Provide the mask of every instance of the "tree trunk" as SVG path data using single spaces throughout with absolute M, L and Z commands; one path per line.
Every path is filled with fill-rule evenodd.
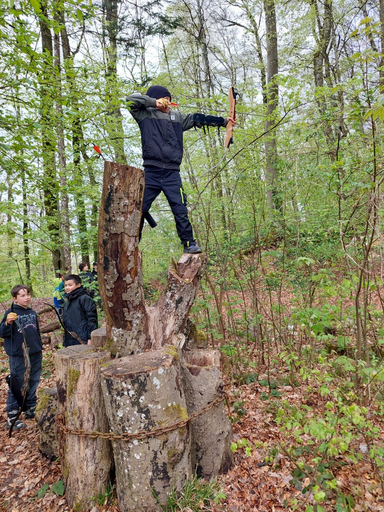
M 66 177 L 67 169 L 65 151 L 65 136 L 63 126 L 63 121 L 64 117 L 62 105 L 62 98 L 61 75 L 62 71 L 61 66 L 60 39 L 60 33 L 54 33 L 55 65 L 55 69 L 57 77 L 58 91 L 58 99 L 55 104 L 57 113 L 58 162 L 59 170 L 60 194 L 59 208 L 60 218 L 60 227 L 62 242 L 62 267 L 60 270 L 65 273 L 70 273 L 71 269 L 71 256 L 70 233 L 69 202 L 67 190 L 67 181 Z M 55 21 L 60 22 L 60 18 L 56 13 Z
M 110 359 L 110 352 L 97 352 L 90 346 L 88 350 L 84 350 L 83 346 L 79 345 L 63 349 L 56 354 L 56 361 L 65 373 L 60 372 L 60 379 L 64 384 L 66 399 L 65 421 L 68 428 L 89 431 L 108 432 L 108 423 L 103 400 L 100 382 L 100 365 L 107 363 Z M 90 509 L 92 504 L 92 498 L 104 493 L 109 481 L 112 464 L 112 454 L 110 441 L 101 437 L 80 436 L 76 434 L 66 434 L 65 454 L 61 461 L 63 473 L 66 485 L 66 497 L 68 505 L 78 510 Z M 58 399 L 62 401 L 63 395 Z M 63 364 L 59 363 L 63 358 Z
M 187 477 L 191 475 L 190 432 L 178 348 L 184 346 L 187 320 L 207 262 L 206 256 L 185 254 L 168 270 L 168 284 L 155 305 L 151 307 L 145 305 L 142 280 L 141 257 L 138 248 L 144 180 L 144 171 L 126 165 L 105 162 L 104 177 L 99 226 L 98 280 L 106 321 L 106 330 L 99 329 L 92 334 L 92 341 L 99 347 L 107 347 L 116 354 L 126 356 L 106 365 L 101 371 L 104 400 L 111 432 L 120 435 L 142 432 L 149 433 L 158 427 L 165 428 L 178 422 L 177 427 L 170 430 L 128 439 L 113 439 L 119 507 L 123 511 L 147 512 L 159 510 L 153 492 L 164 502 L 171 489 L 181 492 Z M 62 350 L 56 358 L 58 396 L 60 409 L 67 407 L 68 426 L 90 430 L 107 430 L 87 423 L 87 417 L 92 415 L 88 407 L 92 378 L 81 380 L 94 356 L 92 347 L 76 346 Z M 197 438 L 204 430 L 215 437 L 216 460 L 206 437 L 199 445 L 200 451 L 194 459 L 204 475 L 213 475 L 226 470 L 231 461 L 228 445 L 231 439 L 231 430 L 223 414 L 223 404 L 219 403 L 207 411 L 197 422 Z M 187 373 L 198 372 L 205 376 L 203 390 L 189 378 L 190 409 L 196 412 L 220 396 L 221 381 L 216 352 L 213 357 L 195 355 L 194 363 L 186 363 Z M 82 489 L 84 468 L 90 466 L 97 454 L 92 444 L 87 447 L 86 463 L 82 467 L 75 453 L 83 453 L 82 437 L 69 434 L 66 445 L 64 467 L 64 475 L 67 480 L 67 494 L 70 507 L 86 502 L 89 498 Z M 75 477 L 70 477 L 74 459 L 81 469 Z M 102 408 L 102 400 L 98 397 L 92 401 L 93 409 Z M 199 368 L 208 365 L 203 361 L 209 361 L 210 368 Z
M 141 271 L 141 262 L 138 247 L 138 240 L 140 227 L 141 209 L 144 187 L 144 174 L 142 170 L 127 166 L 105 161 L 103 189 L 100 212 L 99 231 L 98 276 L 99 287 L 106 319 L 107 337 L 113 352 L 122 355 L 128 355 L 149 348 L 149 340 L 148 321 L 144 301 L 144 294 Z
M 184 394 L 180 386 L 181 376 L 177 351 L 164 349 L 139 354 L 114 361 L 102 370 L 102 386 L 106 408 L 112 432 L 118 434 L 128 433 L 132 434 L 142 431 L 148 432 L 157 427 L 167 427 L 181 420 L 186 420 L 188 416 Z M 189 426 L 187 425 L 156 436 L 150 436 L 143 439 L 121 440 L 113 441 L 116 475 L 118 503 L 121 511 L 151 512 L 159 509 L 153 494 L 153 490 L 163 504 L 166 500 L 167 494 L 172 489 L 181 491 L 187 478 L 191 475 L 190 454 L 190 437 Z
M 105 74 L 105 81 L 106 85 L 105 92 L 107 113 L 106 128 L 109 134 L 109 139 L 114 151 L 114 158 L 117 163 L 127 163 L 124 147 L 124 137 L 123 120 L 120 105 L 119 83 L 117 77 L 117 43 L 119 31 L 119 12 L 118 7 L 122 0 L 103 0 L 102 5 L 105 16 L 103 31 L 103 42 L 106 44 L 105 53 L 107 60 L 107 66 Z
M 380 43 L 381 51 L 380 68 L 379 72 L 380 82 L 380 86 L 383 91 L 384 89 L 384 2 L 383 0 L 379 0 L 380 23 Z
M 44 172 L 43 188 L 44 192 L 44 204 L 47 222 L 47 227 L 49 234 L 51 244 L 52 260 L 54 271 L 59 270 L 62 266 L 60 250 L 61 244 L 59 230 L 58 205 L 58 192 L 56 171 L 55 150 L 55 137 L 51 128 L 57 124 L 54 118 L 54 104 L 50 85 L 53 69 L 53 45 L 51 29 L 48 24 L 48 12 L 46 2 L 41 2 L 41 8 L 43 16 L 39 16 L 41 35 L 43 60 L 42 65 L 42 71 L 39 78 L 40 82 L 40 107 L 42 130 L 42 156 Z
M 79 106 L 77 85 L 76 84 L 76 71 L 73 63 L 74 55 L 71 51 L 70 42 L 66 28 L 64 12 L 60 12 L 58 17 L 62 26 L 60 34 L 61 35 L 63 54 L 66 72 L 66 77 L 71 93 L 71 105 L 72 109 L 77 115 L 73 116 L 72 125 L 72 141 L 74 168 L 73 177 L 74 185 L 74 193 L 79 232 L 79 238 L 81 257 L 81 261 L 90 265 L 89 254 L 89 236 L 87 224 L 87 216 L 84 198 L 83 170 L 81 167 L 81 155 L 85 153 L 84 146 L 84 140 L 81 116 Z M 96 201 L 92 201 L 92 212 L 96 207 Z
M 265 125 L 265 130 L 268 131 L 276 124 L 276 117 L 278 105 L 278 85 L 277 81 L 278 69 L 278 55 L 277 34 L 275 4 L 274 0 L 264 0 L 265 19 L 266 27 L 267 61 L 267 90 L 266 94 L 267 100 L 267 109 Z M 265 140 L 266 171 L 268 182 L 268 195 L 269 205 L 271 212 L 280 209 L 280 200 L 278 196 L 277 175 L 277 143 L 276 132 L 275 130 L 268 134 Z
M 56 434 L 56 426 L 55 417 L 58 412 L 57 391 L 57 387 L 45 389 L 40 395 L 38 404 L 36 410 L 36 421 L 39 434 L 39 451 L 50 460 L 55 460 L 60 456 L 59 449 L 58 437 Z
M 192 424 L 192 442 L 191 451 L 192 471 L 202 478 L 209 479 L 227 471 L 232 463 L 232 454 L 230 447 L 232 440 L 232 427 L 225 413 L 223 400 L 214 407 L 197 418 Z M 201 410 L 216 399 L 221 397 L 223 386 L 220 369 L 220 352 L 216 350 L 195 350 L 184 352 L 182 364 L 183 381 L 189 415 Z

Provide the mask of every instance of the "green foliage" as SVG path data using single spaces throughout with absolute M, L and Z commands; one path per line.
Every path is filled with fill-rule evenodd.
M 63 480 L 60 480 L 51 486 L 48 484 L 44 484 L 36 493 L 36 498 L 39 499 L 43 498 L 47 493 L 47 492 L 51 492 L 59 496 L 63 496 L 65 492 L 65 485 Z
M 232 442 L 230 448 L 233 453 L 241 449 L 244 449 L 244 451 L 247 456 L 251 456 L 252 452 L 252 446 L 248 440 L 244 438 L 243 438 L 241 439 L 240 439 L 236 442 Z
M 63 480 L 60 480 L 54 484 L 51 488 L 50 491 L 60 496 L 63 496 L 65 491 L 65 485 Z
M 212 504 L 218 504 L 225 499 L 225 495 L 222 490 L 219 483 L 213 479 L 208 482 L 201 480 L 196 476 L 194 477 L 186 481 L 183 492 L 179 493 L 173 490 L 169 494 L 166 504 L 161 504 L 154 490 L 153 491 L 153 495 L 157 500 L 161 508 L 165 512 L 175 512 L 187 509 L 187 508 L 193 512 L 206 511 L 212 510 Z
M 115 495 L 115 488 L 114 484 L 111 483 L 113 482 L 109 482 L 106 488 L 104 493 L 101 493 L 91 499 L 98 505 L 100 506 L 104 506 L 111 503 Z

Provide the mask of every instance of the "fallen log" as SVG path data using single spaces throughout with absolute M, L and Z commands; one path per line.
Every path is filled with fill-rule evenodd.
M 48 324 L 43 327 L 40 327 L 40 333 L 43 334 L 49 333 L 59 329 L 61 328 L 59 321 L 54 321 Z

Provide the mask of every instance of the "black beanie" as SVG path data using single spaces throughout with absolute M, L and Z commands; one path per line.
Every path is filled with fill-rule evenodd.
M 157 85 L 155 85 L 150 87 L 146 93 L 146 95 L 152 98 L 159 99 L 166 97 L 169 97 L 171 101 L 171 95 L 167 88 Z

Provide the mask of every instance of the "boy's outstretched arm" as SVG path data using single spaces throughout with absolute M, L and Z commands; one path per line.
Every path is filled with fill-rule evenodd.
M 207 115 L 200 113 L 194 113 L 196 114 L 191 114 L 181 115 L 182 119 L 181 123 L 184 131 L 188 130 L 193 127 L 202 128 L 203 126 L 220 127 L 225 127 L 230 120 L 234 124 L 236 124 L 236 119 L 230 118 L 232 117 L 224 118 L 219 116 Z

